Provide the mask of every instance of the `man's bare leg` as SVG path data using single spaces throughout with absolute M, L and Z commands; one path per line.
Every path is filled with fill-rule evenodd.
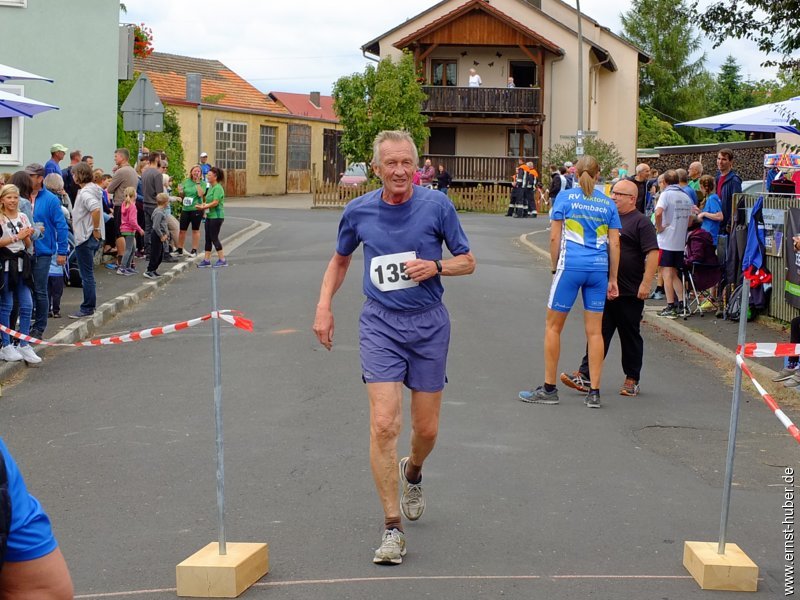
M 424 461 L 433 449 L 437 440 L 442 395 L 442 391 L 436 392 L 430 392 L 412 391 L 411 410 L 412 431 L 411 438 L 411 450 L 406 471 L 407 478 L 412 482 L 419 481 L 422 466 Z
M 368 394 L 370 402 L 370 460 L 373 476 L 386 521 L 395 519 L 400 523 L 400 511 L 398 493 L 397 443 L 402 425 L 402 384 L 398 382 L 367 383 Z
M 0 600 L 72 600 L 74 594 L 72 581 L 64 558 L 59 548 L 41 558 L 22 562 L 6 562 L 0 572 Z

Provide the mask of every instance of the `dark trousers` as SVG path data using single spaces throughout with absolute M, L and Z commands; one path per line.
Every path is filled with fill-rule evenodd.
M 210 252 L 213 246 L 218 252 L 222 249 L 222 245 L 219 239 L 220 232 L 224 219 L 206 218 L 205 225 L 205 244 L 204 248 L 206 252 Z
M 34 321 L 30 329 L 42 333 L 46 330 L 49 306 L 48 289 L 48 280 L 52 255 L 34 255 L 32 263 L 33 291 L 34 299 Z
M 152 221 L 152 214 L 156 207 L 155 205 L 143 204 L 144 220 L 145 224 L 143 228 L 145 231 L 144 240 L 145 248 L 145 252 L 149 254 L 151 251 L 151 243 Z M 162 244 L 159 238 L 158 245 Z
M 624 296 L 612 301 L 606 301 L 602 322 L 602 334 L 604 342 L 604 358 L 607 354 L 615 331 L 619 333 L 622 358 L 621 359 L 623 371 L 627 377 L 639 382 L 643 356 L 643 340 L 640 333 L 640 326 L 645 302 L 633 296 Z M 588 349 L 583 358 L 579 371 L 584 377 L 589 378 Z
M 94 258 L 97 251 L 100 246 L 101 242 L 91 235 L 87 240 L 75 247 L 75 254 L 82 282 L 83 300 L 80 306 L 79 314 L 84 315 L 89 315 L 94 313 L 96 306 L 96 287 L 94 273 Z
M 793 318 L 790 323 L 790 343 L 796 344 L 800 343 L 800 316 Z M 797 364 L 800 359 L 796 355 L 788 358 L 788 363 L 793 364 Z
M 156 271 L 163 259 L 163 244 L 158 234 L 154 229 L 150 233 L 149 244 L 150 250 L 149 261 L 147 271 L 152 272 Z
M 51 305 L 50 308 L 53 313 L 60 313 L 60 304 L 64 289 L 65 283 L 63 274 L 58 275 L 50 275 L 48 278 L 48 293 Z

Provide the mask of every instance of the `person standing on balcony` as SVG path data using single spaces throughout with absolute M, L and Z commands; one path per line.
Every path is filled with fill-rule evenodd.
M 507 82 L 507 88 L 515 88 L 515 82 L 513 77 L 508 77 Z
M 472 68 L 469 70 L 468 87 L 479 87 L 482 85 L 482 81 L 481 77 L 477 73 L 475 68 Z
M 429 189 L 433 189 L 433 182 L 436 172 L 434 168 L 430 159 L 426 159 L 423 167 L 420 171 L 420 185 Z

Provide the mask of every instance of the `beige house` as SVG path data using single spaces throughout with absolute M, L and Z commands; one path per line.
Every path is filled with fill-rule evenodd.
M 380 59 L 389 56 L 396 58 L 406 49 L 414 54 L 428 98 L 423 107 L 432 133 L 424 156 L 445 164 L 456 181 L 490 181 L 509 178 L 520 156 L 533 160 L 541 170 L 543 151 L 577 133 L 579 109 L 583 112 L 584 130 L 607 142 L 614 142 L 629 165 L 634 163 L 636 154 L 639 63 L 649 60 L 640 50 L 583 14 L 583 72 L 578 74 L 578 14 L 573 7 L 559 0 L 444 0 L 361 47 L 365 54 Z M 584 104 L 578 107 L 578 75 L 584 79 Z M 482 80 L 480 87 L 468 87 L 471 68 Z M 515 87 L 507 87 L 511 77 Z
M 136 58 L 135 71 L 147 73 L 162 103 L 176 111 L 181 129 L 186 171 L 199 160 L 199 151 L 208 153 L 210 163 L 221 167 L 226 171 L 225 189 L 228 196 L 269 195 L 311 191 L 311 179 L 331 170 L 330 178 L 337 177 L 336 166 L 331 167 L 330 140 L 338 140 L 338 123 L 325 108 L 332 100 L 317 93 L 309 94 L 301 104 L 296 94 L 273 96 L 263 93 L 219 61 L 154 52 L 145 59 Z M 186 99 L 186 73 L 198 73 L 202 76 L 201 105 Z M 302 104 L 304 108 L 293 111 L 293 106 Z

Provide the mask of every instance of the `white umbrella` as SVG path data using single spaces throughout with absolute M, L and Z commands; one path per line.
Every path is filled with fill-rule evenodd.
M 800 96 L 784 101 L 740 110 L 677 124 L 681 126 L 689 126 L 720 131 L 774 132 L 775 133 L 784 132 L 800 134 L 799 130 L 789 122 L 793 119 L 800 119 Z
M 13 67 L 1 64 L 0 65 L 0 82 L 4 82 L 8 80 L 39 80 L 53 83 L 54 80 L 41 76 Z
M 6 91 L 0 90 L 0 118 L 25 116 L 30 117 L 42 112 L 50 110 L 58 110 L 58 107 L 48 104 Z

